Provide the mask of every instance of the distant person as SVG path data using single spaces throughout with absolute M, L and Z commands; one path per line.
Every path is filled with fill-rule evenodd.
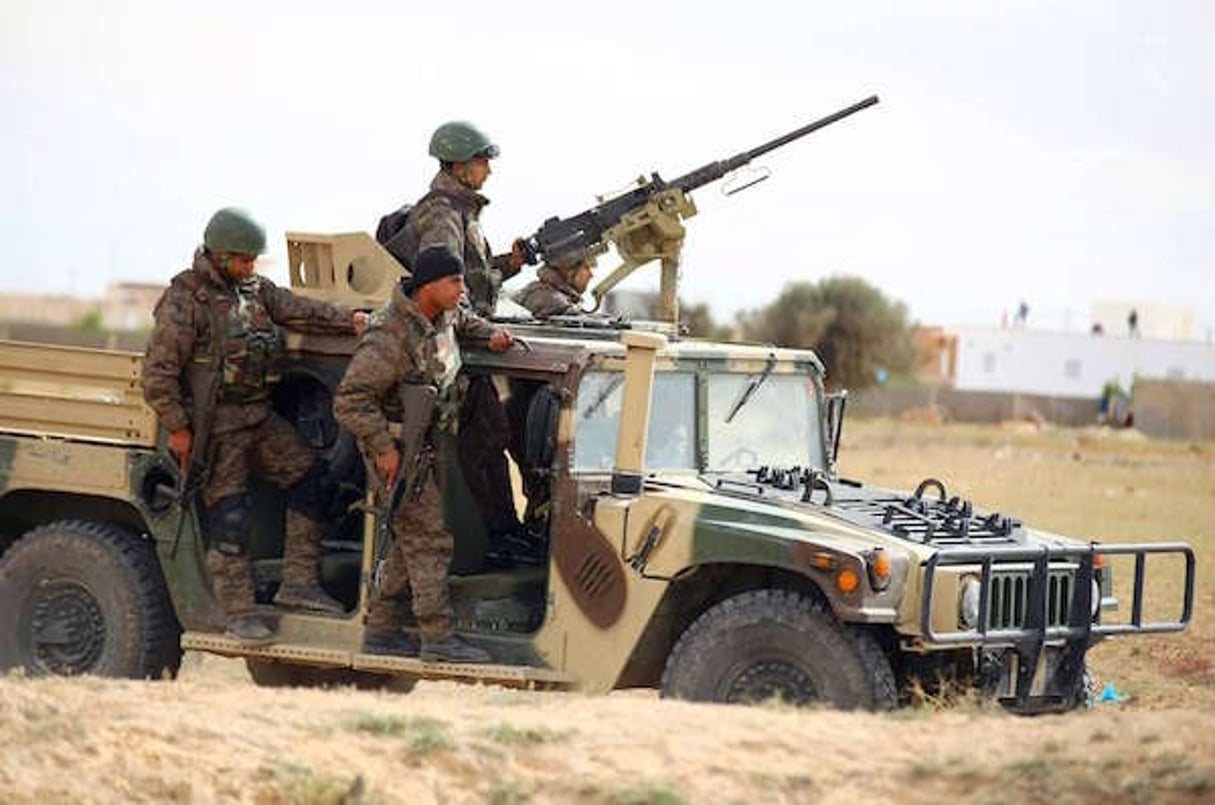
M 288 423 L 272 411 L 270 397 L 278 358 L 284 351 L 283 327 L 313 333 L 352 334 L 362 331 L 368 316 L 294 294 L 255 273 L 255 262 L 267 244 L 263 229 L 241 210 L 226 207 L 212 215 L 190 268 L 176 275 L 154 309 L 155 321 L 143 363 L 142 390 L 147 402 L 169 433 L 167 448 L 179 458 L 183 471 L 205 472 L 202 501 L 208 544 L 206 559 L 215 596 L 225 616 L 227 635 L 252 646 L 272 641 L 275 629 L 256 615 L 249 548 L 254 526 L 247 480 L 252 469 L 285 492 L 286 514 L 282 582 L 274 599 L 276 605 L 334 614 L 344 613 L 344 606 L 322 590 L 318 577 L 324 514 L 321 487 L 325 466 Z
M 578 315 L 582 313 L 582 298 L 593 276 L 594 258 L 584 250 L 578 250 L 548 262 L 537 269 L 536 279 L 513 295 L 513 300 L 530 311 L 535 318 L 542 319 L 563 315 Z
M 1026 301 L 1022 300 L 1019 304 L 1016 312 L 1015 325 L 1019 327 L 1023 327 L 1026 326 L 1029 311 L 1029 307 Z
M 1098 322 L 1094 322 L 1091 327 L 1091 334 L 1095 336 L 1102 336 L 1104 333 L 1104 329 L 1102 323 Z
M 1129 313 L 1127 318 L 1128 330 L 1128 334 L 1130 338 L 1138 338 L 1140 335 L 1138 324 L 1139 319 L 1138 314 L 1136 309 L 1132 308 Z

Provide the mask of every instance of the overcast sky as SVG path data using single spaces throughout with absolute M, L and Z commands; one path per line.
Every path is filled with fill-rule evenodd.
M 907 304 L 913 319 L 932 324 L 993 324 L 1025 298 L 1033 327 L 1087 329 L 1093 301 L 1122 300 L 1189 306 L 1196 316 L 1194 337 L 1206 340 L 1215 323 L 1215 4 L 1209 0 L 1018 2 L 620 2 L 462 2 L 426 7 L 411 2 L 235 2 L 0 0 L 0 234 L 3 238 L 0 290 L 99 293 L 112 281 L 163 281 L 187 264 L 208 217 L 219 205 L 243 205 L 265 224 L 272 242 L 264 273 L 285 282 L 284 231 L 370 231 L 381 213 L 423 194 L 436 166 L 425 152 L 434 126 L 453 117 L 473 120 L 500 144 L 483 224 L 499 251 L 552 215 L 573 215 L 641 174 L 657 170 L 668 178 L 750 147 L 874 93 L 881 104 L 763 158 L 771 179 L 728 199 L 713 185 L 694 194 L 701 213 L 689 221 L 681 295 L 708 304 L 719 319 L 772 300 L 786 282 L 853 273 Z M 629 285 L 656 286 L 658 269 L 651 267 Z

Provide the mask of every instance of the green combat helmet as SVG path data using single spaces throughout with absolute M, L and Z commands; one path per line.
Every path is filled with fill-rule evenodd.
M 498 146 L 491 142 L 487 136 L 472 124 L 462 121 L 452 121 L 439 126 L 432 135 L 429 147 L 429 154 L 442 162 L 466 162 L 478 156 L 496 158 L 500 152 Z
M 237 208 L 227 207 L 216 212 L 207 224 L 204 234 L 204 245 L 210 251 L 217 254 L 230 253 L 249 255 L 256 255 L 264 253 L 266 246 L 265 231 L 245 212 Z

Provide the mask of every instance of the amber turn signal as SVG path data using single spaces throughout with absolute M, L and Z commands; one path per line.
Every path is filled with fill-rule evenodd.
M 854 592 L 859 586 L 859 578 L 856 572 L 848 567 L 839 572 L 836 578 L 837 587 L 843 592 L 847 594 Z

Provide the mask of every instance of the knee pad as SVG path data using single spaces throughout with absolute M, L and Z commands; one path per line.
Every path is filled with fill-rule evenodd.
M 249 499 L 244 495 L 235 495 L 223 498 L 206 511 L 207 531 L 211 548 L 228 556 L 240 556 L 247 553 L 251 537 L 251 513 Z
M 323 483 L 326 472 L 326 464 L 318 459 L 311 464 L 303 476 L 286 490 L 286 506 L 309 519 L 323 522 L 326 518 L 326 508 L 323 493 Z

